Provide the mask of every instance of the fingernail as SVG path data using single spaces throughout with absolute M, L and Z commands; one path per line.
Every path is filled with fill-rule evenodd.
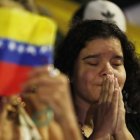
M 57 69 L 51 69 L 53 70 L 49 71 L 49 74 L 51 77 L 55 77 L 59 75 L 60 73 L 61 72 Z
M 54 68 L 54 66 L 53 65 L 49 65 L 48 64 L 47 69 L 49 72 L 53 70 Z

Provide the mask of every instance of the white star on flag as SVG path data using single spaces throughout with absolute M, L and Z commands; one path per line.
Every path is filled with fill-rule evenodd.
M 41 54 L 45 54 L 49 49 L 49 47 L 45 46 L 44 46 L 40 48 L 40 52 Z
M 26 53 L 29 53 L 33 55 L 36 55 L 36 49 L 32 46 L 28 46 L 26 51 L 28 52 Z
M 0 48 L 4 47 L 3 46 L 3 42 L 4 41 L 0 40 Z
M 17 48 L 17 50 L 19 53 L 23 53 L 24 51 L 24 46 L 20 44 Z
M 16 43 L 14 42 L 9 42 L 8 47 L 9 50 L 12 51 L 16 50 Z

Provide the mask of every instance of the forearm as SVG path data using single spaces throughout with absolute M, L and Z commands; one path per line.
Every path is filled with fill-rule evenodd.
M 115 140 L 135 140 L 132 135 L 128 130 L 126 127 L 125 130 L 119 132 L 115 134 Z
M 49 140 L 49 138 L 48 127 L 46 126 L 42 126 L 44 127 L 38 127 L 38 130 L 40 134 L 41 138 L 41 140 Z
M 41 139 L 44 140 L 49 140 L 49 131 L 48 133 L 49 124 L 51 123 L 52 119 L 53 118 L 49 119 L 51 118 L 47 118 L 47 113 L 42 113 L 41 115 L 40 112 L 37 112 L 35 113 L 36 116 L 33 115 L 32 118 L 41 136 Z M 38 117 L 36 114 L 39 114 Z M 43 110 L 42 112 L 44 112 Z
M 60 121 L 60 123 L 62 130 L 64 133 L 65 140 L 82 140 L 82 138 L 77 122 L 75 116 L 72 114 L 68 115 L 67 115 L 63 117 Z
M 31 113 L 30 114 L 33 121 L 39 132 L 41 136 L 41 139 L 44 140 L 49 140 L 49 133 L 48 129 L 50 124 L 53 120 L 53 114 L 52 110 L 50 110 L 47 106 L 46 108 L 42 108 L 38 109 L 37 108 L 31 111 L 34 111 Z
M 94 130 L 93 134 L 91 135 L 89 140 L 114 140 L 114 138 L 110 133 L 106 133 L 102 131 L 98 131 L 98 132 Z

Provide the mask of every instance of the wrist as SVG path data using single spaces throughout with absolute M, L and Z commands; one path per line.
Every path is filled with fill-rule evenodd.
M 62 120 L 59 120 L 60 125 L 64 128 L 64 127 L 68 127 L 71 131 L 72 130 L 75 128 L 75 129 L 79 129 L 78 126 L 78 122 L 77 124 L 76 117 L 72 114 L 68 115 L 67 115 L 62 118 L 60 119 Z M 80 132 L 80 131 L 79 130 L 79 132 Z
M 48 107 L 49 108 L 46 108 L 43 110 L 35 112 L 32 116 L 32 119 L 35 124 L 37 127 L 41 127 L 48 126 L 51 121 L 52 121 L 54 116 L 53 111 L 52 109 Z
M 99 132 L 97 133 L 93 133 L 93 134 L 90 139 L 91 140 L 110 140 L 111 135 L 109 134 L 104 134 Z
M 134 140 L 133 136 L 132 135 L 127 128 L 127 127 L 124 128 L 120 130 L 121 131 L 116 132 L 114 136 L 116 140 L 125 140 L 123 139 L 130 140 Z

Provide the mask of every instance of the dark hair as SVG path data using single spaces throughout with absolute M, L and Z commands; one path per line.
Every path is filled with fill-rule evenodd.
M 126 80 L 123 91 L 125 91 L 125 99 L 131 108 L 136 109 L 135 105 L 139 102 L 140 98 L 139 91 L 140 93 L 138 82 L 140 82 L 140 72 L 139 61 L 136 54 L 135 53 L 134 45 L 129 41 L 124 33 L 114 24 L 105 21 L 97 20 L 85 20 L 87 21 L 82 21 L 73 26 L 69 31 L 67 35 L 60 46 L 57 47 L 55 51 L 55 63 L 54 63 L 56 67 L 69 76 L 72 76 L 75 63 L 75 62 L 80 52 L 86 45 L 86 43 L 94 39 L 99 38 L 108 38 L 112 37 L 116 38 L 120 40 L 124 57 L 124 65 L 126 72 L 127 77 Z
M 83 20 L 84 14 L 87 4 L 88 3 L 81 5 L 81 6 L 74 14 L 71 20 L 70 26 L 71 25 L 73 25 L 77 23 L 78 22 Z

